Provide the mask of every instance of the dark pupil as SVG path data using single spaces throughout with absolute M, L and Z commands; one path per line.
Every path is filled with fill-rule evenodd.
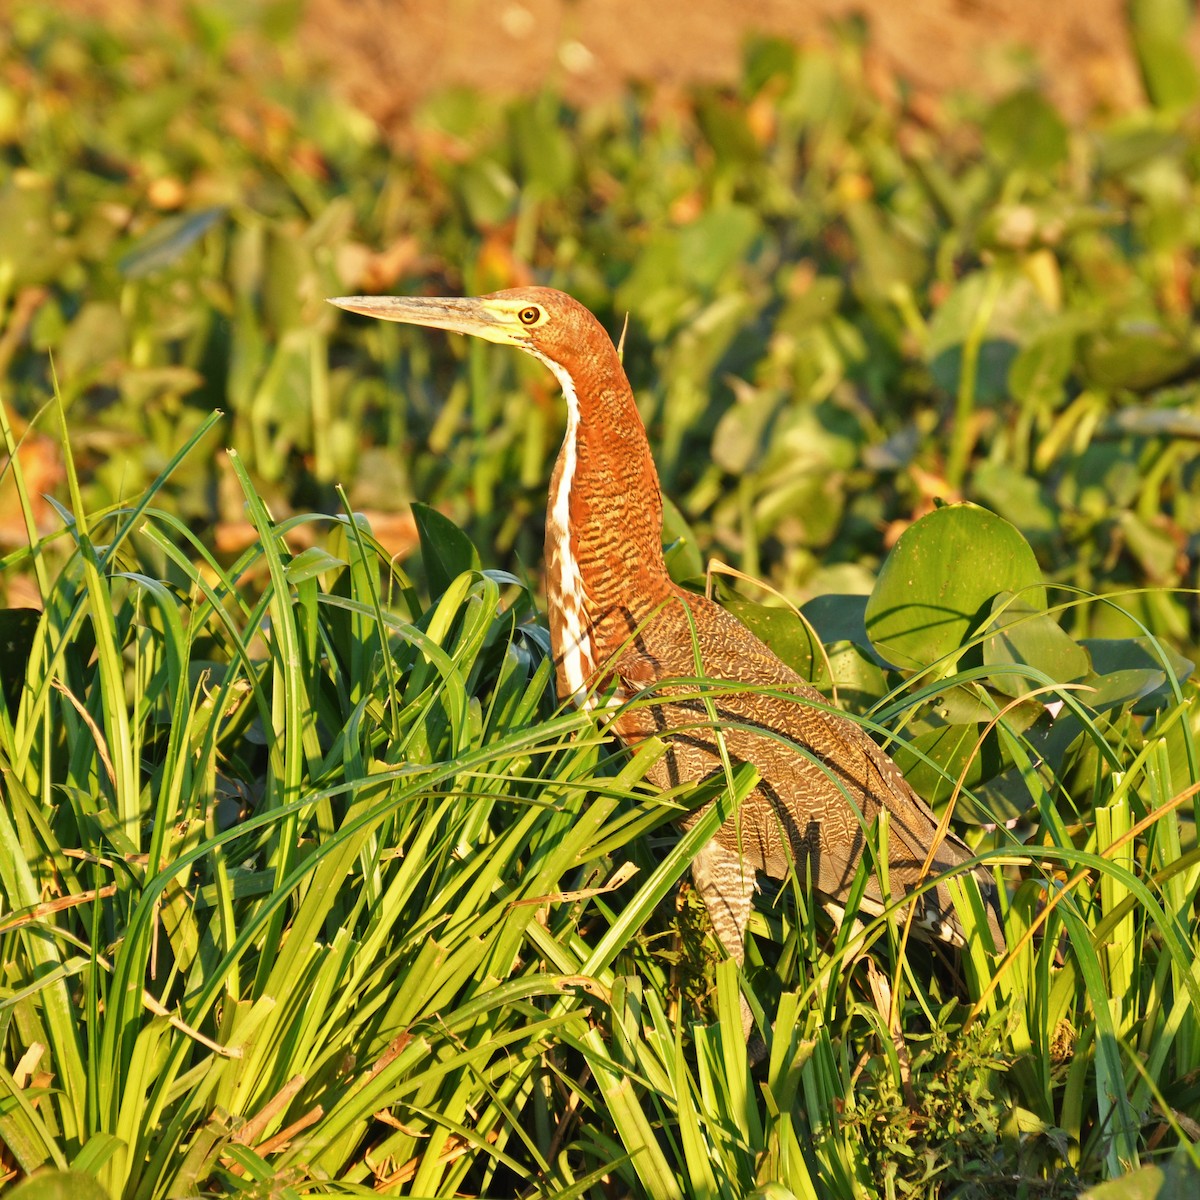
M 538 309 L 530 307 L 521 311 L 520 316 L 521 321 L 526 324 L 532 324 L 537 320 L 538 314 Z

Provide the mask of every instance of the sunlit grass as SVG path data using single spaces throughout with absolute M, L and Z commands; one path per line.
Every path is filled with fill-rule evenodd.
M 762 895 L 754 918 L 745 978 L 703 942 L 704 918 L 664 903 L 730 801 L 679 839 L 666 826 L 686 796 L 657 799 L 638 782 L 660 746 L 621 756 L 586 713 L 556 710 L 533 597 L 512 579 L 470 569 L 424 600 L 352 515 L 274 522 L 236 456 L 230 462 L 260 540 L 225 566 L 155 504 L 157 483 L 135 505 L 94 517 L 67 511 L 70 546 L 48 545 L 38 584 L 43 604 L 18 703 L 0 726 L 6 805 L 0 810 L 5 1056 L 0 1124 L 7 1170 L 19 1177 L 47 1164 L 93 1175 L 111 1196 L 143 1197 L 271 1186 L 289 1193 L 383 1189 L 405 1195 L 603 1195 L 612 1178 L 646 1196 L 742 1196 L 769 1182 L 797 1196 L 990 1195 L 1016 1184 L 1063 1197 L 1175 1144 L 1191 1145 L 1200 1050 L 1195 904 L 1200 864 L 1190 817 L 1196 796 L 1191 685 L 1139 723 L 1136 744 L 1070 689 L 1057 689 L 1094 754 L 1090 820 L 1070 817 L 1061 800 L 1073 787 L 999 711 L 995 721 L 1036 802 L 1016 843 L 1000 831 L 980 840 L 980 856 L 1008 880 L 1005 957 L 991 960 L 975 936 L 957 971 L 903 936 L 905 907 L 831 931 L 796 878 Z M 933 693 L 985 678 L 979 667 L 895 697 L 877 713 L 881 731 L 917 712 Z M 740 1035 L 739 987 L 746 987 L 767 1036 L 767 1062 L 752 1070 Z M 319 547 L 290 551 L 288 535 L 306 520 L 325 528 Z M 466 551 L 437 523 L 443 537 L 443 567 Z M 968 934 L 983 910 L 963 898 Z M 178 453 L 194 453 L 204 427 Z

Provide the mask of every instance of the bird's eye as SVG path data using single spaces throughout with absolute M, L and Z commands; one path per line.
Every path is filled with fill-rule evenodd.
M 535 306 L 527 306 L 519 311 L 518 318 L 523 325 L 530 326 L 536 324 L 541 317 L 541 310 Z

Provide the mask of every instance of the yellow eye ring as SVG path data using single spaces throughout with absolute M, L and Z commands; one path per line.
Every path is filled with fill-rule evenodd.
M 535 306 L 529 306 L 520 310 L 518 314 L 518 318 L 523 325 L 530 326 L 536 324 L 542 315 L 541 310 Z

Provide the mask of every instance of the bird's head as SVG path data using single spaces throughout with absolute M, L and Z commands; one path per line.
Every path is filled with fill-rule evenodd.
M 596 343 L 598 337 L 605 346 L 612 346 L 603 328 L 586 308 L 563 292 L 543 287 L 526 287 L 502 291 L 479 297 L 347 297 L 333 299 L 329 302 L 348 311 L 384 320 L 448 330 L 471 335 L 499 344 L 519 347 L 555 367 L 570 370 L 574 360 Z

